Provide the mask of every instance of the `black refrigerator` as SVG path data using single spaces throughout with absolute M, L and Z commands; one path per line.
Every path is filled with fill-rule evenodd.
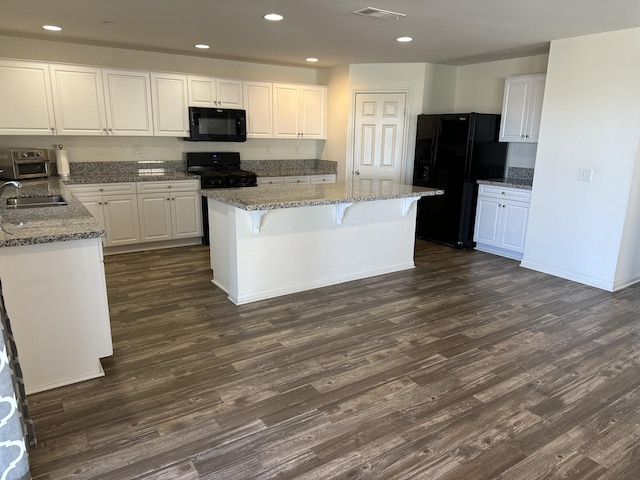
M 498 142 L 498 135 L 500 124 L 500 115 L 492 114 L 467 113 L 459 114 L 419 115 L 418 119 L 413 181 L 414 185 L 443 189 L 446 193 L 442 196 L 424 197 L 418 203 L 416 237 L 459 248 L 472 248 L 476 198 L 478 190 L 476 180 L 503 178 L 505 171 L 507 144 Z

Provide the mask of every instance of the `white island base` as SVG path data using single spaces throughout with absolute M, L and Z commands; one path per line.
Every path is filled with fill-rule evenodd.
M 250 211 L 223 203 L 212 198 L 208 198 L 208 211 L 210 227 L 211 265 L 213 272 L 213 283 L 226 292 L 233 303 L 241 304 L 387 273 L 413 268 L 414 260 L 416 202 L 420 197 L 411 197 L 346 203 Z

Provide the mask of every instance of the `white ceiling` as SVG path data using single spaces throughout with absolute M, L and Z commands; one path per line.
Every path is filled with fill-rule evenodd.
M 342 64 L 373 63 L 424 62 L 458 65 L 545 53 L 551 40 L 640 26 L 640 0 L 265 0 L 0 0 L 0 34 L 108 46 L 287 65 L 310 66 L 304 59 L 311 56 L 321 59 L 314 67 L 328 67 Z M 369 6 L 404 13 L 406 18 L 382 20 L 354 15 L 350 12 Z M 276 23 L 263 21 L 263 13 L 278 12 L 286 18 Z M 46 24 L 63 26 L 63 32 L 48 33 L 40 27 Z M 415 40 L 407 45 L 396 42 L 395 37 L 409 35 Z M 204 52 L 192 48 L 195 43 L 209 43 L 212 47 Z

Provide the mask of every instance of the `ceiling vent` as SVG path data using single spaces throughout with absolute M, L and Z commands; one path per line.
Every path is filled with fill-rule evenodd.
M 406 14 L 400 13 L 384 10 L 369 6 L 352 12 L 353 13 L 359 15 L 376 18 L 382 20 L 395 19 L 399 19 L 406 16 Z

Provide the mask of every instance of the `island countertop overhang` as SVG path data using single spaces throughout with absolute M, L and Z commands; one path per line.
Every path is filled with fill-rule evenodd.
M 267 210 L 312 206 L 351 203 L 381 200 L 443 195 L 445 191 L 437 189 L 396 183 L 358 181 L 344 183 L 322 184 L 288 185 L 282 186 L 266 185 L 254 187 L 223 189 L 210 189 L 200 190 L 200 195 L 246 211 Z

